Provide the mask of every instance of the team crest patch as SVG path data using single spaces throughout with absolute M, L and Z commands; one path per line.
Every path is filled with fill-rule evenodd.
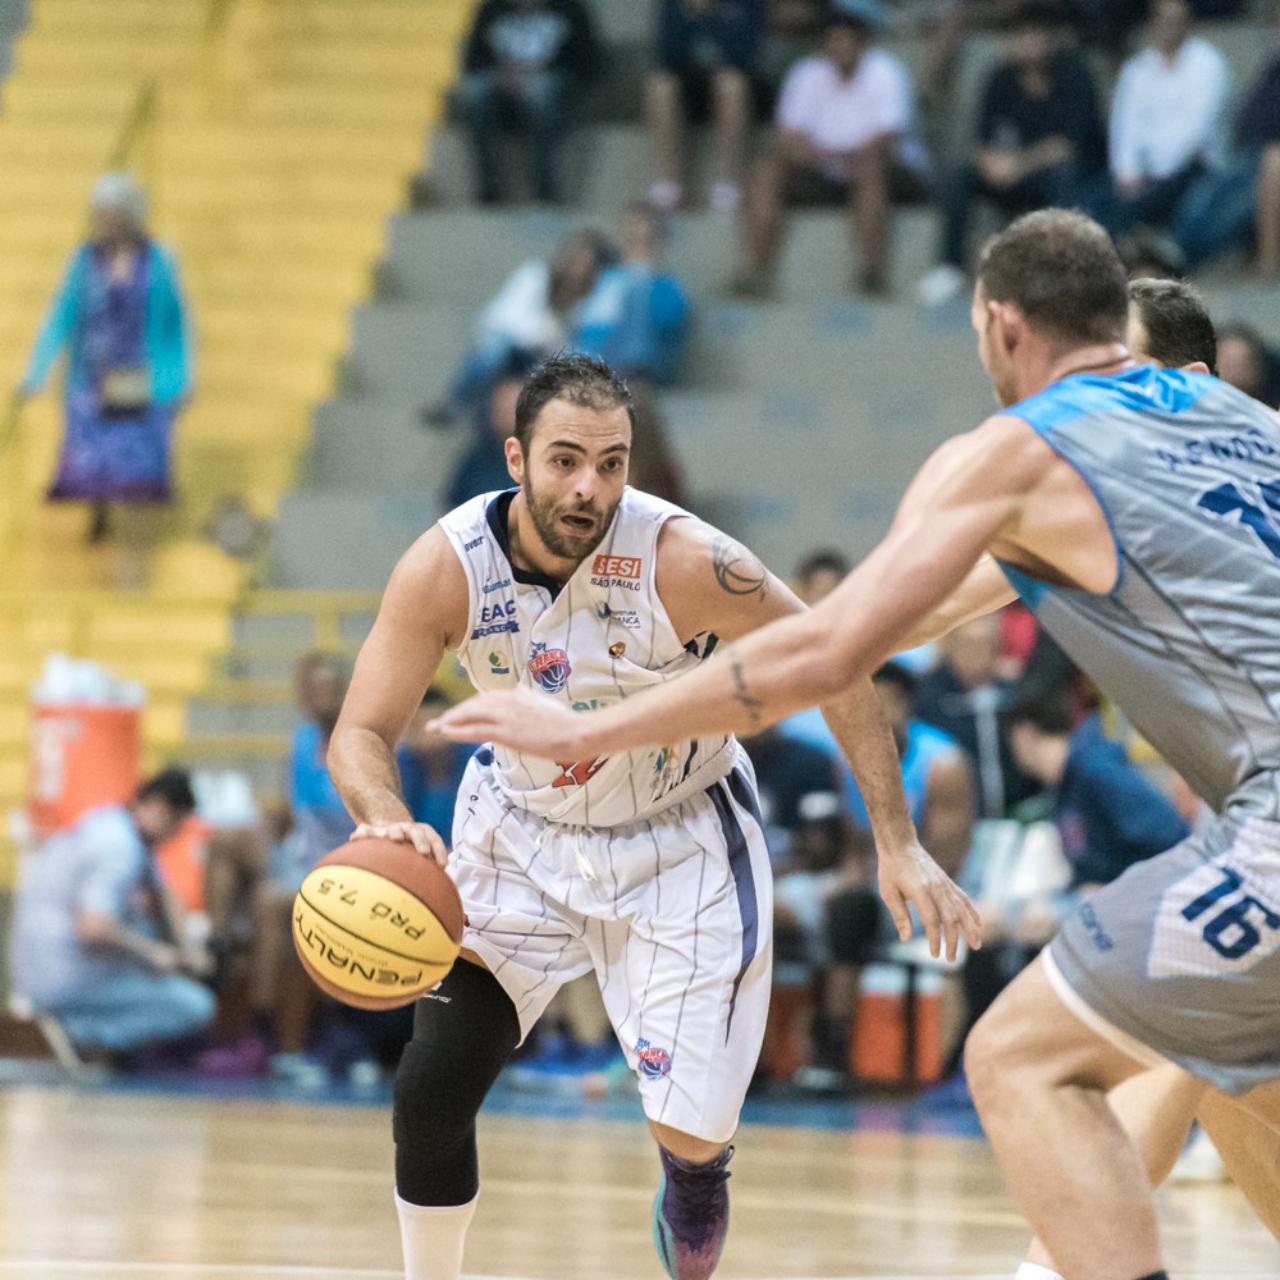
M 572 670 L 568 655 L 565 650 L 558 648 L 552 649 L 543 643 L 533 643 L 527 665 L 530 673 L 542 689 L 551 694 L 557 694 L 565 688 Z
M 666 1049 L 654 1046 L 646 1038 L 641 1038 L 636 1042 L 635 1050 L 639 1071 L 647 1078 L 656 1080 L 667 1076 L 670 1072 L 672 1064 L 671 1057 Z

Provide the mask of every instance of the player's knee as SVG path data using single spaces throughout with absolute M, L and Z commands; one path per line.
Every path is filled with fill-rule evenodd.
M 1009 1024 L 998 1001 L 979 1020 L 970 1033 L 965 1044 L 964 1063 L 969 1090 L 979 1111 L 988 1111 L 1010 1096 L 1016 1070 Z
M 397 1144 L 437 1149 L 468 1140 L 482 1101 L 519 1040 L 519 1023 L 509 997 L 489 971 L 464 962 L 457 965 L 441 985 L 416 1006 L 413 1037 L 402 1055 L 395 1082 L 393 1124 Z

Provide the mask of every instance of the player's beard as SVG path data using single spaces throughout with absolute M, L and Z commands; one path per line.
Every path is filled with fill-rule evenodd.
M 523 486 L 525 500 L 537 535 L 548 551 L 559 558 L 580 562 L 599 544 L 612 523 L 621 499 L 605 510 L 594 505 L 574 502 L 559 503 L 554 498 L 538 495 L 526 474 Z M 577 517 L 594 522 L 591 528 L 584 525 L 581 537 L 576 537 L 561 523 L 564 516 Z

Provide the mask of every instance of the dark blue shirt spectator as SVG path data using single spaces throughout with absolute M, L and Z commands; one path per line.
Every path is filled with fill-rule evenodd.
M 1097 714 L 1086 719 L 1069 738 L 1065 768 L 1054 795 L 1053 818 L 1073 874 L 1072 887 L 1108 884 L 1134 864 L 1163 852 L 1187 837 L 1191 829 L 1170 800 L 1132 762 L 1121 745 L 1105 737 Z
M 678 379 L 685 345 L 689 304 L 684 290 L 674 276 L 662 270 L 658 260 L 664 228 L 661 218 L 645 205 L 634 205 L 625 212 L 619 231 L 620 261 L 601 270 L 592 290 L 577 309 L 571 343 L 578 351 L 599 357 L 623 374 L 662 386 L 670 385 Z

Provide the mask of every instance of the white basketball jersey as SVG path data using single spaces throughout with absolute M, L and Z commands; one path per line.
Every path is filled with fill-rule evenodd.
M 514 568 L 509 556 L 507 515 L 516 490 L 478 496 L 439 521 L 464 567 L 470 593 L 467 638 L 458 649 L 459 660 L 477 690 L 535 687 L 582 711 L 608 706 L 696 667 L 712 646 L 708 636 L 684 646 L 675 632 L 654 586 L 659 531 L 668 520 L 688 515 L 678 507 L 628 487 L 605 537 L 566 583 Z M 652 816 L 726 776 L 740 750 L 732 737 L 717 735 L 686 742 L 587 760 L 554 763 L 493 746 L 494 777 L 512 803 L 554 822 L 600 828 L 620 826 Z

